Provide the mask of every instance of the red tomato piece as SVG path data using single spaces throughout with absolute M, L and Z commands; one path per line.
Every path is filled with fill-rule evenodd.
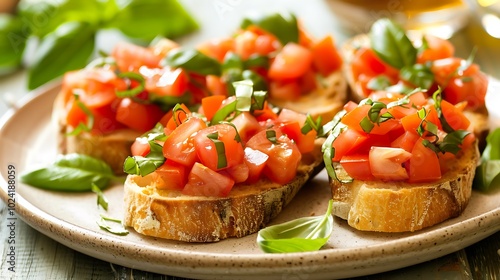
M 409 178 L 407 171 L 403 165 L 405 163 L 412 157 L 412 153 L 408 152 L 401 148 L 383 147 L 377 147 L 375 146 L 370 149 L 369 156 L 370 170 L 375 178 L 386 181 L 396 181 L 405 180 Z
M 279 100 L 296 100 L 301 96 L 302 90 L 298 80 L 294 79 L 293 80 L 277 81 L 271 81 L 269 85 L 269 93 L 270 97 Z
M 391 143 L 391 147 L 396 148 L 401 148 L 410 153 L 413 149 L 413 147 L 418 139 L 421 138 L 415 133 L 413 133 L 409 131 L 405 131 L 404 133 L 397 138 Z
M 147 138 L 143 137 L 138 137 L 134 142 L 131 147 L 131 152 L 132 156 L 140 156 L 144 157 L 149 154 L 150 150 L 150 146 L 148 141 Z
M 200 52 L 221 62 L 223 61 L 227 53 L 234 51 L 234 39 L 229 37 L 226 38 L 214 39 L 205 42 L 197 46 L 197 48 Z
M 188 172 L 187 167 L 168 159 L 167 159 L 162 166 L 158 167 L 155 172 L 158 174 L 163 181 L 163 184 L 158 184 L 157 188 L 161 189 L 178 190 L 183 190 L 187 182 L 187 178 Z
M 247 181 L 247 180 L 249 176 L 249 169 L 248 165 L 243 162 L 239 164 L 228 168 L 220 172 L 221 173 L 225 172 L 233 179 L 235 183 L 241 183 Z
M 351 178 L 361 180 L 373 180 L 374 178 L 371 172 L 368 154 L 355 154 L 353 155 L 346 155 L 341 158 L 340 163 L 341 165 Z
M 145 90 L 158 96 L 169 96 L 178 97 L 182 96 L 186 93 L 188 86 L 188 78 L 186 73 L 184 69 L 179 68 L 175 69 L 163 68 L 155 68 L 153 69 L 145 67 L 141 67 L 139 70 L 141 74 L 145 79 Z
M 282 132 L 295 142 L 300 152 L 303 154 L 311 152 L 314 150 L 314 144 L 317 134 L 318 133 L 314 130 L 309 131 L 306 135 L 301 132 L 301 127 L 297 121 L 289 121 L 283 123 L 279 126 Z
M 250 183 L 255 183 L 260 179 L 267 161 L 268 161 L 269 157 L 268 155 L 258 150 L 253 149 L 247 146 L 244 150 L 245 155 L 244 158 L 244 163 L 249 167 L 249 172 L 247 182 Z
M 188 176 L 188 180 L 182 192 L 184 194 L 194 196 L 219 197 L 226 197 L 229 193 L 234 185 L 234 181 L 230 178 L 211 169 L 198 162 L 195 162 Z
M 457 108 L 453 105 L 445 100 L 441 100 L 441 107 L 442 113 L 448 124 L 455 130 L 465 130 L 468 128 L 470 124 L 470 120 L 463 114 L 461 110 Z
M 218 76 L 214 75 L 207 75 L 206 78 L 206 82 L 207 88 L 210 92 L 211 94 L 215 95 L 219 95 L 227 97 L 228 95 L 227 87 L 222 78 Z
M 258 150 L 268 155 L 269 158 L 264 169 L 264 174 L 274 182 L 281 184 L 285 184 L 291 181 L 295 177 L 297 168 L 301 160 L 302 156 L 296 145 L 284 134 L 279 129 L 273 128 L 272 129 L 264 130 L 258 133 L 248 141 L 247 146 L 255 150 Z M 270 133 L 274 133 L 276 141 L 273 143 L 266 135 Z
M 315 69 L 324 76 L 327 76 L 334 71 L 339 70 L 342 64 L 342 59 L 334 44 L 333 38 L 329 35 L 328 35 L 313 44 L 312 48 L 311 48 L 313 60 L 313 64 Z
M 209 96 L 202 99 L 201 102 L 201 107 L 206 118 L 210 121 L 219 109 L 220 108 L 222 103 L 226 98 L 225 96 L 221 95 L 212 95 L 214 96 Z
M 367 134 L 353 129 L 347 129 L 342 132 L 338 136 L 333 143 L 333 147 L 335 150 L 335 154 L 332 161 L 340 161 L 343 156 L 344 156 L 352 150 L 358 150 L 368 138 Z
M 163 154 L 165 158 L 172 160 L 185 166 L 192 166 L 197 159 L 195 147 L 194 142 L 194 137 L 197 132 L 207 127 L 205 123 L 201 118 L 191 117 L 181 124 L 174 130 L 170 134 L 165 141 L 163 147 Z
M 234 118 L 231 122 L 236 128 L 240 136 L 243 143 L 245 143 L 254 135 L 258 132 L 263 129 L 262 127 L 257 120 L 251 113 L 247 112 L 243 112 Z
M 438 157 L 435 152 L 428 148 L 423 145 L 423 139 L 419 139 L 415 144 L 412 151 L 412 155 L 409 162 L 409 182 L 415 183 L 418 182 L 423 182 L 439 180 L 441 177 L 441 170 L 439 161 Z
M 450 41 L 435 36 L 429 35 L 424 35 L 427 42 L 428 48 L 418 54 L 417 62 L 422 64 L 428 61 L 432 61 L 445 58 L 453 57 L 455 49 L 453 45 Z
M 228 124 L 219 124 L 210 126 L 199 131 L 194 138 L 196 153 L 202 164 L 209 168 L 217 171 L 235 166 L 243 162 L 244 153 L 242 143 L 235 140 L 237 133 L 234 127 Z M 213 139 L 211 139 L 207 136 L 217 134 L 217 140 L 222 142 L 224 146 L 225 165 L 219 167 L 219 162 L 222 160 L 219 156 Z
M 269 69 L 268 75 L 270 79 L 276 80 L 280 80 L 295 79 L 305 74 L 310 68 L 312 64 L 312 55 L 310 50 L 304 47 L 294 43 L 287 43 L 276 56 L 272 62 Z
M 151 68 L 156 68 L 160 66 L 160 61 L 162 60 L 163 56 L 159 54 L 155 54 L 154 50 L 126 42 L 120 42 L 115 45 L 112 51 L 111 55 L 115 60 L 117 64 L 120 71 L 125 72 L 134 71 L 134 72 L 138 71 L 141 66 L 145 66 Z
M 129 98 L 123 98 L 120 102 L 117 109 L 116 116 L 116 120 L 121 123 L 133 129 L 141 132 L 145 132 L 153 128 L 156 124 L 161 118 L 165 113 L 157 106 L 153 104 L 145 104 L 134 101 Z
M 467 101 L 467 108 L 474 110 L 485 106 L 485 98 L 488 86 L 488 78 L 483 72 L 478 72 L 469 76 L 458 77 L 452 78 L 444 89 L 443 94 L 443 98 L 453 104 L 456 104 L 463 101 Z

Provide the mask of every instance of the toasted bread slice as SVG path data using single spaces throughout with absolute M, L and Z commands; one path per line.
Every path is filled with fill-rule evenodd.
M 129 175 L 124 186 L 125 214 L 123 221 L 124 225 L 131 227 L 141 234 L 168 239 L 192 242 L 213 242 L 232 237 L 242 237 L 256 232 L 277 216 L 292 199 L 305 183 L 323 168 L 323 163 L 321 149 L 322 139 L 317 139 L 314 152 L 303 155 L 295 178 L 289 183 L 282 185 L 263 179 L 252 185 L 239 184 L 235 185 L 227 197 L 186 196 L 179 191 L 157 189 L 156 185 L 161 183 L 153 173 L 143 177 L 136 175 Z
M 65 101 L 67 97 L 62 91 L 56 98 L 53 105 L 52 120 L 57 128 L 57 143 L 58 151 L 63 154 L 74 153 L 79 153 L 88 155 L 102 160 L 109 164 L 115 174 L 119 175 L 123 175 L 123 163 L 125 158 L 131 154 L 130 148 L 132 144 L 141 133 L 131 129 L 123 129 L 117 130 L 110 134 L 104 135 L 94 135 L 88 132 L 82 132 L 77 135 L 71 136 L 67 135 L 73 130 L 66 122 L 66 116 Z
M 318 87 L 312 92 L 302 96 L 296 100 L 285 100 L 269 99 L 270 102 L 275 105 L 282 108 L 287 108 L 299 112 L 307 114 L 308 113 L 314 118 L 321 116 L 323 123 L 330 121 L 343 107 L 347 99 L 348 87 L 347 82 L 342 72 L 343 71 L 336 71 L 328 76 L 317 80 Z
M 476 167 L 479 161 L 479 153 L 477 145 L 471 145 L 468 149 L 461 151 L 457 159 L 439 181 L 432 183 L 418 183 L 371 181 L 355 180 L 349 183 L 342 183 L 336 180 L 330 179 L 333 197 L 333 214 L 347 221 L 349 225 L 359 230 L 366 231 L 389 232 L 403 232 L 420 230 L 461 214 L 467 205 L 471 194 L 471 190 Z M 342 179 L 347 178 L 347 174 L 340 164 L 336 166 L 337 175 Z

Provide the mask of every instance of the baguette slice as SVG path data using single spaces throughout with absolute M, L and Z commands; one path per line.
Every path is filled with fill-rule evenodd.
M 347 100 L 348 90 L 347 82 L 342 71 L 339 70 L 334 72 L 328 76 L 317 80 L 318 87 L 312 92 L 302 96 L 298 99 L 294 100 L 285 100 L 269 99 L 270 102 L 275 105 L 282 108 L 287 108 L 299 112 L 307 114 L 308 113 L 315 119 L 320 116 L 322 117 L 323 123 L 330 121 L 343 107 Z
M 453 217 L 459 216 L 465 210 L 471 195 L 471 190 L 476 167 L 479 161 L 479 153 L 477 145 L 472 145 L 469 149 L 461 151 L 459 157 L 438 182 L 432 183 L 420 183 L 369 181 L 355 180 L 350 183 L 344 183 L 331 179 L 330 183 L 333 196 L 333 214 L 347 221 L 350 226 L 363 231 L 390 232 L 411 232 L 431 226 Z M 339 178 L 347 178 L 347 172 L 339 165 L 335 167 Z
M 263 227 L 279 214 L 307 181 L 318 173 L 324 167 L 321 150 L 322 139 L 317 139 L 314 152 L 303 155 L 294 180 L 285 185 L 276 184 L 266 179 L 262 179 L 256 183 L 251 185 L 236 184 L 227 197 L 222 198 L 216 197 L 192 196 L 183 195 L 180 191 L 165 190 L 157 189 L 155 184 L 162 184 L 153 173 L 147 176 L 129 175 L 124 185 L 125 216 L 123 222 L 125 226 L 133 227 L 137 232 L 145 235 L 189 242 L 213 242 L 232 237 L 242 237 L 256 232 Z
M 54 102 L 52 114 L 52 120 L 57 128 L 57 143 L 58 151 L 63 154 L 76 153 L 85 154 L 102 160 L 109 164 L 114 173 L 118 175 L 123 175 L 123 163 L 125 158 L 131 154 L 130 148 L 135 139 L 141 135 L 140 132 L 130 129 L 119 129 L 110 134 L 104 135 L 95 135 L 88 132 L 82 132 L 77 135 L 71 136 L 67 135 L 74 129 L 67 124 L 66 119 L 67 112 L 65 107 L 67 96 L 61 91 L 57 96 Z M 94 125 L 107 125 L 106 123 L 102 123 Z

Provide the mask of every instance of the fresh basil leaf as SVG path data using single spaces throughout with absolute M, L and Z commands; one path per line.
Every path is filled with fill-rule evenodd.
M 487 143 L 485 148 L 481 156 L 481 164 L 476 168 L 476 172 L 473 185 L 475 189 L 486 192 L 491 190 L 500 186 L 500 128 L 497 128 L 488 134 L 486 138 Z
M 34 55 L 34 60 L 28 72 L 28 88 L 33 89 L 44 84 L 49 81 L 63 74 L 68 71 L 83 68 L 87 63 L 94 49 L 94 44 L 96 31 L 96 27 L 86 22 L 69 22 L 60 26 L 53 32 L 46 36 L 38 47 Z
M 160 107 L 163 111 L 167 111 L 171 109 L 177 104 L 189 104 L 191 101 L 191 93 L 187 92 L 181 96 L 177 97 L 176 96 L 158 95 L 157 94 L 153 92 L 149 92 L 149 97 L 150 101 L 160 106 Z
M 344 183 L 348 183 L 352 181 L 352 178 L 340 180 L 337 175 L 335 169 L 333 162 L 333 159 L 335 155 L 335 148 L 333 147 L 333 143 L 346 127 L 341 121 L 342 117 L 344 117 L 347 111 L 343 110 L 337 113 L 332 120 L 324 125 L 322 133 L 317 135 L 323 137 L 327 135 L 326 139 L 322 145 L 321 150 L 323 154 L 323 159 L 325 166 L 325 168 L 330 178 Z
M 370 36 L 371 47 L 382 60 L 388 64 L 398 69 L 401 69 L 406 66 L 409 67 L 416 63 L 417 50 L 413 45 L 409 38 L 407 37 L 404 29 L 389 19 L 383 18 L 378 20 L 372 25 L 369 36 Z
M 108 8 L 111 7 L 114 1 L 104 1 L 88 0 L 84 1 L 78 0 L 63 0 L 59 1 L 47 0 L 21 0 L 18 6 L 18 11 L 23 21 L 32 31 L 35 36 L 42 38 L 55 30 L 61 25 L 67 22 L 76 21 L 86 22 L 92 25 L 97 25 L 106 17 L 106 12 L 110 12 Z
M 221 72 L 221 64 L 216 60 L 204 54 L 197 50 L 193 49 L 185 50 L 179 49 L 175 49 L 170 51 L 163 61 L 163 64 L 176 68 L 181 68 L 187 71 L 192 72 L 203 75 L 215 75 L 220 76 Z
M 214 144 L 216 149 L 217 155 L 217 167 L 218 169 L 223 168 L 227 166 L 227 159 L 226 155 L 224 142 L 218 139 L 219 137 L 218 131 L 207 135 L 207 139 L 208 137 Z
M 265 55 L 252 54 L 248 59 L 244 61 L 244 67 L 245 69 L 249 69 L 255 67 L 262 67 L 268 69 L 269 67 L 270 62 L 270 57 Z
M 127 1 L 117 1 L 118 5 L 118 11 L 112 20 L 107 23 L 107 27 L 117 28 L 127 36 L 144 40 L 148 42 L 152 40 L 159 35 L 169 38 L 175 38 L 189 33 L 198 30 L 198 24 L 183 7 L 178 1 L 172 0 L 129 0 Z
M 108 208 L 109 203 L 107 198 L 105 197 L 103 192 L 102 191 L 98 186 L 93 183 L 92 182 L 91 187 L 92 192 L 96 193 L 97 197 L 97 205 L 102 207 L 105 210 L 109 209 Z
M 21 67 L 23 52 L 25 48 L 27 38 L 30 34 L 26 34 L 27 30 L 23 30 L 23 23 L 19 18 L 9 14 L 0 14 L 0 75 L 11 73 Z
M 144 91 L 145 85 L 145 81 L 144 77 L 140 74 L 133 72 L 121 72 L 116 76 L 123 79 L 123 78 L 131 80 L 133 80 L 139 83 L 136 87 L 132 88 L 122 91 L 117 91 L 115 92 L 117 96 L 121 98 L 128 97 L 133 97 Z
M 396 93 L 407 94 L 415 90 L 415 88 L 409 86 L 405 83 L 403 82 L 399 82 L 396 84 L 386 88 L 385 90 L 388 92 L 392 93 Z
M 380 75 L 373 78 L 368 81 L 367 88 L 373 90 L 384 90 L 390 86 L 391 86 L 391 82 L 389 78 L 387 76 L 383 75 Z
M 426 89 L 430 88 L 434 82 L 434 75 L 431 71 L 426 65 L 422 64 L 413 64 L 415 65 L 405 66 L 400 70 L 400 78 L 418 87 Z
M 266 130 L 266 137 L 270 142 L 274 144 L 278 144 L 278 141 L 276 135 L 276 131 L 274 130 Z
M 276 36 L 280 42 L 284 45 L 290 42 L 298 43 L 299 37 L 299 32 L 297 20 L 295 16 L 291 14 L 287 17 L 286 17 L 281 14 L 276 13 L 268 15 L 260 14 L 256 14 L 248 17 L 243 20 L 240 26 L 243 30 L 252 25 L 255 25 L 272 34 Z
M 122 236 L 126 235 L 130 232 L 126 229 L 125 229 L 123 225 L 121 220 L 119 219 L 114 218 L 105 216 L 101 214 L 100 220 L 96 221 L 96 222 L 100 228 L 114 234 Z M 113 224 L 108 223 L 108 222 L 112 222 Z
M 439 148 L 441 152 L 449 152 L 453 154 L 457 154 L 461 149 L 460 146 L 462 143 L 465 137 L 470 134 L 470 132 L 465 130 L 456 130 L 446 135 L 441 143 L 439 143 Z
M 162 146 L 154 141 L 148 141 L 150 147 L 150 151 L 146 157 L 138 156 L 131 156 L 127 157 L 124 163 L 124 172 L 128 174 L 145 176 L 153 172 L 165 162 L 162 150 Z
M 223 73 L 231 69 L 236 69 L 240 71 L 244 70 L 244 63 L 240 56 L 233 52 L 228 52 L 224 58 L 221 68 Z
M 281 253 L 300 252 L 315 251 L 321 249 L 328 241 L 333 231 L 333 217 L 331 213 L 334 200 L 330 200 L 325 214 L 320 216 L 306 217 L 297 219 L 280 224 L 267 227 L 258 232 L 257 243 L 262 250 L 267 253 Z
M 66 154 L 58 157 L 56 161 L 52 165 L 22 174 L 21 179 L 22 182 L 36 187 L 50 190 L 76 192 L 85 191 L 90 191 L 93 183 L 101 189 L 105 189 L 114 177 L 112 169 L 103 161 L 86 155 L 78 154 Z
M 242 73 L 242 77 L 244 80 L 248 80 L 252 81 L 253 85 L 253 90 L 256 91 L 266 91 L 269 89 L 265 80 L 262 76 L 251 70 L 244 70 Z

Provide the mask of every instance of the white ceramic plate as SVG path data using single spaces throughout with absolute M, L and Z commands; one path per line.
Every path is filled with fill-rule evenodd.
M 51 120 L 52 103 L 59 89 L 56 84 L 42 89 L 16 110 L 9 111 L 0 121 L 0 138 L 1 196 L 4 201 L 8 201 L 7 170 L 9 165 L 14 166 L 17 174 L 15 194 L 17 214 L 32 227 L 67 246 L 94 257 L 129 267 L 170 275 L 197 278 L 255 279 L 303 277 L 327 279 L 349 277 L 371 274 L 399 268 L 430 260 L 458 250 L 478 241 L 500 230 L 500 189 L 488 194 L 473 192 L 469 205 L 461 216 L 425 230 L 414 233 L 393 234 L 365 233 L 353 230 L 343 221 L 336 219 L 334 232 L 326 247 L 316 252 L 285 254 L 265 254 L 257 247 L 255 234 L 239 239 L 231 239 L 209 244 L 190 244 L 145 237 L 133 232 L 126 236 L 116 236 L 101 230 L 96 223 L 101 210 L 97 208 L 95 193 L 65 193 L 42 190 L 19 183 L 19 173 L 51 163 L 56 155 L 56 132 Z M 313 214 L 318 215 L 324 213 L 330 194 L 326 173 L 322 172 L 310 182 L 274 222 L 276 223 Z M 122 185 L 114 185 L 104 192 L 110 200 L 110 208 L 106 215 L 120 218 L 123 212 Z

